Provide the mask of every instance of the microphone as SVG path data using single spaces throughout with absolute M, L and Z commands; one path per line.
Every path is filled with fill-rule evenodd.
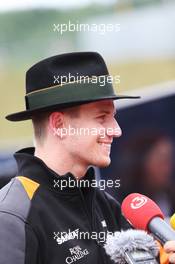
M 144 195 L 138 193 L 134 193 L 129 195 L 123 200 L 121 208 L 122 208 L 122 212 L 127 220 L 129 221 L 134 228 L 139 229 L 145 230 L 151 232 L 157 240 L 159 240 L 161 244 L 163 244 L 170 240 L 175 240 L 175 233 L 173 229 L 163 220 L 164 218 L 163 214 L 158 206 L 149 198 Z
M 115 263 L 122 264 L 128 263 L 129 264 L 143 264 L 147 263 L 154 264 L 158 264 L 156 258 L 158 255 L 159 250 L 158 245 L 154 240 L 152 236 L 148 235 L 145 231 L 135 230 L 130 229 L 130 230 L 120 232 L 116 232 L 112 235 L 108 235 L 104 247 L 106 252 Z

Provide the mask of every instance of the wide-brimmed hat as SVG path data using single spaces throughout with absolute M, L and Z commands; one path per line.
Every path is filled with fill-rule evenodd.
M 43 112 L 58 110 L 78 105 L 101 100 L 110 99 L 117 100 L 115 99 L 133 98 L 140 98 L 136 96 L 117 95 L 114 91 L 112 83 L 112 79 L 108 72 L 106 65 L 101 55 L 95 52 L 76 52 L 72 53 L 68 53 L 54 56 L 43 60 L 37 63 L 28 70 L 26 74 L 26 93 L 25 98 L 26 110 L 8 115 L 5 118 L 11 121 L 18 121 L 30 119 L 38 113 Z

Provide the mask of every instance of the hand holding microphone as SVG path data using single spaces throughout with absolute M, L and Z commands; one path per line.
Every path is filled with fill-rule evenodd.
M 164 249 L 166 253 L 173 253 L 169 255 L 169 260 L 171 263 L 175 263 L 175 233 L 173 229 L 162 219 L 164 219 L 163 214 L 158 206 L 149 198 L 143 195 L 136 193 L 127 196 L 124 200 L 122 204 L 122 211 L 126 219 L 132 224 L 134 228 L 148 231 L 153 234 L 154 237 L 160 241 L 160 243 L 164 245 Z
M 164 249 L 167 254 L 171 254 L 169 256 L 169 258 L 170 263 L 175 263 L 175 241 L 169 241 L 165 243 L 164 248 Z

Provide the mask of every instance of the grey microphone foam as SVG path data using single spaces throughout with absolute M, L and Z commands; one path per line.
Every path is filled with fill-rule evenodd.
M 154 259 L 158 256 L 159 249 L 158 245 L 152 236 L 148 235 L 145 231 L 129 229 L 130 230 L 120 232 L 116 232 L 112 235 L 108 235 L 104 247 L 106 252 L 111 258 L 114 262 L 122 264 L 131 263 L 156 263 L 158 262 Z

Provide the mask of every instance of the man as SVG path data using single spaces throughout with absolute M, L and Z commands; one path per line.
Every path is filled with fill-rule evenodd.
M 18 167 L 18 175 L 0 191 L 0 264 L 31 264 L 86 263 L 111 263 L 103 248 L 103 242 L 98 235 L 121 230 L 123 221 L 118 203 L 109 195 L 94 186 L 95 178 L 94 170 L 91 166 L 107 167 L 110 163 L 110 149 L 114 137 L 120 137 L 122 132 L 115 118 L 115 109 L 113 100 L 128 97 L 116 95 L 108 78 L 109 74 L 104 61 L 98 53 L 89 52 L 58 55 L 41 61 L 29 69 L 26 75 L 26 110 L 6 116 L 7 120 L 18 121 L 32 119 L 34 130 L 35 148 L 25 148 L 14 154 Z M 70 81 L 70 76 L 77 77 L 77 72 L 83 79 Z M 101 86 L 99 79 L 102 75 L 106 81 L 105 85 Z M 91 234 L 96 234 L 95 239 Z
M 165 252 L 168 254 L 170 255 L 166 258 L 168 258 L 170 263 L 175 263 L 175 241 L 169 241 L 165 243 L 164 248 Z

